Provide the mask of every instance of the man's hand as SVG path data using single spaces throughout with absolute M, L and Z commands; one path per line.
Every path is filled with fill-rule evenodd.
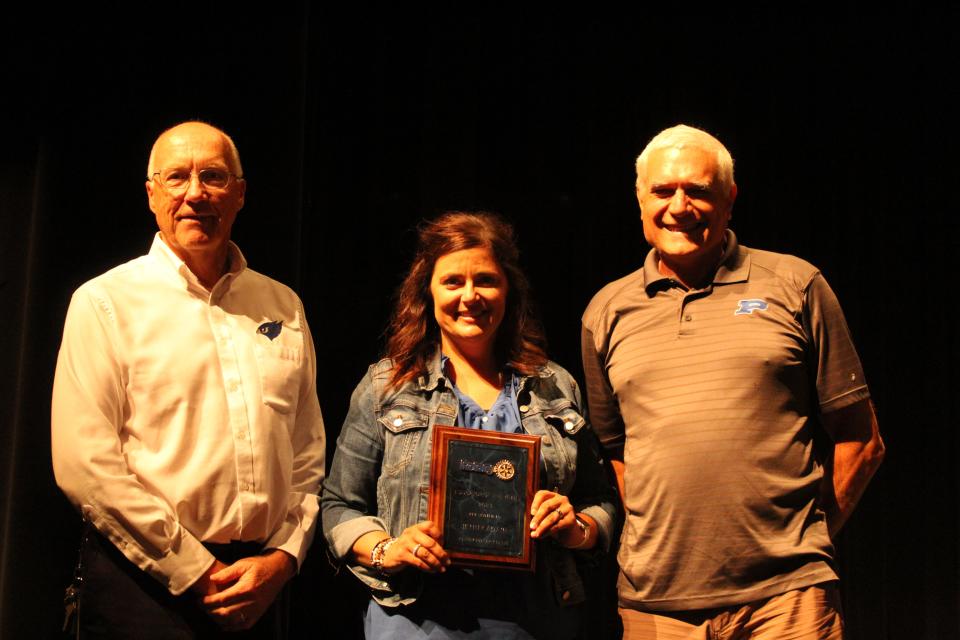
M 296 572 L 296 559 L 282 550 L 272 550 L 262 555 L 243 558 L 228 566 L 221 565 L 219 570 L 209 575 L 209 580 L 217 590 L 205 596 L 202 601 L 208 613 L 221 628 L 238 631 L 248 629 L 254 625 L 272 603 L 284 585 Z
M 225 563 L 215 559 L 211 566 L 190 588 L 192 592 L 201 598 L 216 592 L 217 588 L 216 584 L 211 581 L 211 576 L 228 567 Z

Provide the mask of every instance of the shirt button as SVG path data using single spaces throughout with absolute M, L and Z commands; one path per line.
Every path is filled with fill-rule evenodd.
M 239 431 L 237 435 L 240 440 L 246 440 L 247 438 L 248 433 L 245 431 Z
M 519 410 L 521 413 L 525 413 L 529 411 L 529 407 L 526 405 L 521 405 L 519 406 Z
M 686 315 L 684 319 L 684 320 L 689 322 L 690 321 L 692 320 L 692 316 L 690 315 Z

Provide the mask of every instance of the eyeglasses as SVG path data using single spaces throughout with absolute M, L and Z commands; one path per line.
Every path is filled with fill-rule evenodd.
M 194 172 L 181 169 L 171 169 L 152 173 L 152 178 L 159 176 L 159 181 L 164 188 L 171 192 L 187 191 Z M 237 176 L 223 169 L 213 168 L 205 168 L 195 173 L 201 185 L 208 190 L 222 190 L 227 187 L 231 179 L 242 180 L 242 176 Z

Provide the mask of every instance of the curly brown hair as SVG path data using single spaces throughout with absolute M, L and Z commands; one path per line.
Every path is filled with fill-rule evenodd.
M 505 315 L 498 330 L 494 346 L 496 359 L 502 366 L 507 365 L 524 375 L 534 375 L 547 361 L 545 335 L 529 296 L 529 283 L 519 266 L 519 251 L 516 245 L 512 226 L 495 213 L 450 211 L 419 225 L 417 250 L 409 270 L 397 293 L 394 312 L 387 330 L 386 356 L 392 359 L 394 364 L 390 383 L 395 387 L 426 373 L 440 342 L 439 328 L 435 320 L 430 285 L 436 261 L 443 256 L 457 251 L 480 247 L 489 249 L 507 277 L 508 287 Z

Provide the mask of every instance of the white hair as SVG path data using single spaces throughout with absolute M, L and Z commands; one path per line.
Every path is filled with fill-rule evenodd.
M 243 173 L 238 150 L 231 137 L 220 129 L 202 121 L 186 121 L 173 126 L 165 130 L 158 136 L 151 149 L 148 160 L 147 173 L 147 179 L 150 180 L 156 171 L 155 163 L 155 159 L 158 143 L 169 133 L 175 129 L 185 125 L 202 125 L 214 130 L 220 134 L 227 144 L 228 150 L 228 154 L 226 159 L 228 167 L 233 174 L 238 177 L 242 177 Z
M 636 186 L 640 188 L 645 177 L 647 160 L 654 150 L 690 147 L 716 153 L 718 178 L 723 186 L 728 189 L 734 185 L 734 162 L 732 156 L 723 144 L 713 136 L 702 130 L 684 124 L 680 124 L 664 130 L 654 136 L 636 159 L 636 171 L 637 177 Z

